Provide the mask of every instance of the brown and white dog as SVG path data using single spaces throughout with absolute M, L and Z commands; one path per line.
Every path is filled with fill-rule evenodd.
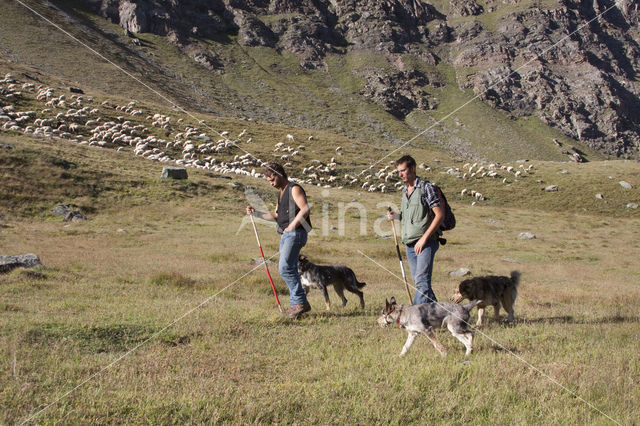
M 482 326 L 482 323 L 485 307 L 492 305 L 494 309 L 494 316 L 497 321 L 500 317 L 499 311 L 501 304 L 508 314 L 508 322 L 514 321 L 514 306 L 517 295 L 521 272 L 516 271 L 512 271 L 510 277 L 502 276 L 490 276 L 476 277 L 462 281 L 458 286 L 454 294 L 451 298 L 451 302 L 458 303 L 465 299 L 474 300 L 478 299 L 481 301 L 478 305 L 478 318 L 476 326 Z
M 473 331 L 469 329 L 470 310 L 479 303 L 478 299 L 465 305 L 460 305 L 447 302 L 434 302 L 407 306 L 397 305 L 394 296 L 390 302 L 386 300 L 386 305 L 377 321 L 380 326 L 384 327 L 395 322 L 399 327 L 407 329 L 408 337 L 399 356 L 404 356 L 409 350 L 418 334 L 422 333 L 430 340 L 443 357 L 448 353 L 438 340 L 433 329 L 447 326 L 452 335 L 464 344 L 466 349 L 465 358 L 472 352 L 473 344 Z

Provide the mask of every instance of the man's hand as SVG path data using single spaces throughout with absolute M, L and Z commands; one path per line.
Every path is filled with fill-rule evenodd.
M 420 254 L 421 253 L 423 248 L 426 243 L 427 240 L 428 239 L 423 236 L 415 243 L 414 247 L 414 251 L 416 254 Z
M 246 213 L 249 215 L 251 215 L 255 213 L 255 209 L 251 206 L 247 206 L 246 209 Z

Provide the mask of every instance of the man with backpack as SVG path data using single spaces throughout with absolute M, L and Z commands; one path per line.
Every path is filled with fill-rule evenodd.
M 390 211 L 388 213 L 389 219 L 399 219 L 401 223 L 402 242 L 406 245 L 406 253 L 411 273 L 416 289 L 413 304 L 436 302 L 437 299 L 432 289 L 431 284 L 434 256 L 439 247 L 441 232 L 440 227 L 445 218 L 445 203 L 438 188 L 433 184 L 416 176 L 416 162 L 413 157 L 406 155 L 396 161 L 396 166 L 400 178 L 405 184 L 402 191 L 401 211 L 399 215 Z

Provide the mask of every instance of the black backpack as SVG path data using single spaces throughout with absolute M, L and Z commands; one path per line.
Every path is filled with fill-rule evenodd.
M 439 228 L 443 231 L 448 231 L 454 229 L 456 225 L 456 219 L 454 214 L 445 196 L 440 187 L 434 184 L 433 186 L 436 190 L 438 195 L 444 204 L 445 216 Z

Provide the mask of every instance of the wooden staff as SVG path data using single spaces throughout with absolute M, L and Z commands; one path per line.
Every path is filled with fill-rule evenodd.
M 391 220 L 396 250 L 397 254 L 400 264 L 401 271 L 408 297 L 409 297 L 409 304 L 412 305 L 413 303 L 413 298 L 410 291 L 407 281 L 406 275 L 402 259 L 398 243 L 394 220 L 392 215 Z M 391 207 L 388 207 L 388 211 L 393 214 Z

